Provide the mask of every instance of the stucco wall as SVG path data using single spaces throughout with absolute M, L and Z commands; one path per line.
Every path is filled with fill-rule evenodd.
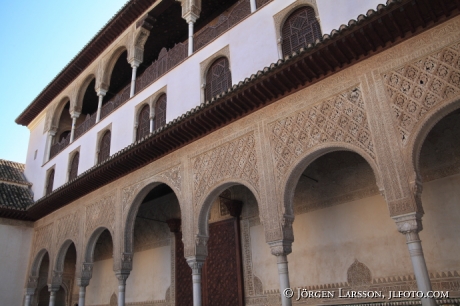
M 0 299 L 2 305 L 18 305 L 22 304 L 27 271 L 27 265 L 29 260 L 31 245 L 33 234 L 33 228 L 31 223 L 25 222 L 15 221 L 0 218 L 0 274 L 3 280 L 0 284 Z

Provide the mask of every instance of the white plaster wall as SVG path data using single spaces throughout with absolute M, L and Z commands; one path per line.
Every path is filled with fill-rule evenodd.
M 118 281 L 113 270 L 113 258 L 104 260 L 98 261 L 94 263 L 92 277 L 89 285 L 86 290 L 86 301 L 85 301 L 87 305 L 108 305 L 111 297 L 113 293 L 118 294 Z
M 127 102 L 117 110 L 105 118 L 85 134 L 48 162 L 42 165 L 45 148 L 46 136 L 43 132 L 43 122 L 32 128 L 27 163 L 27 178 L 33 183 L 34 199 L 37 200 L 43 196 L 47 170 L 55 166 L 54 190 L 66 183 L 69 160 L 69 153 L 79 146 L 81 147 L 80 155 L 79 174 L 96 165 L 96 146 L 98 132 L 112 124 L 112 132 L 111 155 L 133 143 L 133 131 L 135 119 L 135 106 L 157 92 L 166 85 L 168 98 L 167 109 L 167 123 L 180 116 L 201 103 L 201 86 L 203 77 L 200 73 L 200 63 L 228 45 L 230 50 L 230 62 L 233 85 L 254 74 L 278 60 L 278 53 L 273 16 L 280 11 L 294 2 L 294 0 L 275 0 L 253 14 L 187 59 L 177 67 L 159 79 Z M 317 1 L 320 15 L 324 29 L 328 28 L 330 24 L 336 24 L 339 18 L 328 18 L 338 14 L 346 20 L 357 17 L 359 13 L 365 13 L 369 7 L 376 7 L 375 1 L 354 0 L 352 6 L 350 1 L 340 1 L 341 5 L 339 10 L 336 1 L 326 0 Z M 35 161 L 30 160 L 35 148 L 39 148 L 39 155 Z
M 378 4 L 385 4 L 387 0 L 316 0 L 320 17 L 322 30 L 323 34 L 330 34 L 333 29 L 338 29 L 343 24 L 348 25 L 349 20 L 356 19 L 361 14 L 367 15 L 366 14 L 369 9 L 377 10 Z
M 277 266 L 277 260 L 275 256 L 271 254 L 270 246 L 265 242 L 265 237 L 263 225 L 257 225 L 259 226 L 250 227 L 251 249 L 252 258 L 253 264 L 253 271 L 254 275 L 258 277 L 262 281 L 264 290 L 271 289 L 279 289 L 279 280 Z
M 126 284 L 126 303 L 141 302 L 159 300 L 164 300 L 167 290 L 171 284 L 171 247 L 167 246 L 161 247 L 134 253 L 133 262 L 133 268 Z
M 23 290 L 26 279 L 27 269 L 30 253 L 32 237 L 33 237 L 33 227 L 29 226 L 8 224 L 9 222 L 2 222 L 5 220 L 0 218 L 0 274 L 3 280 L 0 284 L 0 304 L 5 305 L 22 305 L 24 291 Z
M 444 272 L 456 270 L 460 270 L 460 188 L 460 173 L 423 184 L 422 202 L 425 214 L 422 220 L 424 229 L 419 234 L 422 241 L 422 245 L 427 265 L 429 272 Z

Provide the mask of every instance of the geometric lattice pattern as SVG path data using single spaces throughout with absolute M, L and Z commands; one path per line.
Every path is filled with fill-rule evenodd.
M 390 99 L 390 103 L 400 135 L 400 139 L 403 145 L 407 144 L 409 138 L 417 122 L 423 119 L 430 110 L 444 100 L 456 96 L 460 91 L 460 44 L 456 44 L 431 55 L 413 62 L 388 73 L 384 75 L 386 88 Z
M 374 158 L 374 150 L 361 92 L 359 88 L 354 88 L 341 93 L 313 107 L 299 112 L 270 124 L 269 127 L 271 132 L 270 139 L 274 154 L 273 156 L 276 167 L 278 182 L 282 179 L 289 168 L 299 157 L 304 155 L 307 150 L 319 144 L 329 142 L 344 142 L 358 146 Z
M 58 248 L 60 243 L 62 243 L 64 239 L 72 239 L 75 244 L 78 238 L 78 231 L 80 227 L 80 214 L 76 212 L 63 217 L 57 221 L 57 238 Z
M 232 141 L 226 143 L 214 149 L 204 153 L 194 158 L 192 162 L 193 166 L 194 190 L 197 201 L 206 191 L 210 187 L 216 183 L 226 178 L 241 178 L 251 182 L 254 188 L 258 188 L 259 184 L 259 177 L 257 167 L 257 163 L 255 151 L 255 142 L 253 132 Z
M 372 280 L 371 272 L 369 268 L 364 264 L 360 262 L 356 259 L 354 262 L 349 268 L 347 272 L 347 280 L 351 287 L 354 288 L 358 287 L 367 286 L 371 284 Z
M 86 212 L 86 235 L 91 234 L 93 230 L 100 226 L 106 226 L 110 230 L 114 230 L 115 214 L 115 196 L 113 195 L 101 199 L 95 203 L 88 206 Z

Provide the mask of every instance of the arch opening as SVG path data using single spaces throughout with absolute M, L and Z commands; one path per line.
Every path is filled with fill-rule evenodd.
M 135 302 L 142 302 L 141 297 L 146 294 L 141 287 L 135 285 L 141 282 L 145 282 L 146 286 L 157 289 L 148 293 L 148 300 L 175 300 L 177 305 L 187 305 L 187 301 L 192 302 L 192 286 L 191 271 L 184 258 L 184 248 L 182 240 L 181 211 L 178 198 L 172 189 L 165 183 L 153 183 L 145 187 L 140 191 L 131 208 L 130 214 L 134 217 L 132 222 L 128 221 L 131 225 L 126 227 L 126 250 L 133 252 L 133 268 L 127 282 L 126 297 Z
M 33 298 L 32 302 L 36 305 L 48 305 L 50 296 L 48 290 L 48 286 L 47 286 L 50 267 L 50 263 L 49 256 L 47 251 L 45 251 L 44 254 L 38 254 L 37 259 L 39 264 L 36 268 L 36 272 L 32 271 L 32 276 L 38 276 L 37 285 Z
M 110 78 L 109 87 L 107 92 L 103 99 L 103 105 L 104 105 L 111 100 L 123 89 L 131 82 L 132 70 L 131 66 L 127 60 L 128 55 L 127 50 L 124 50 L 118 57 L 116 61 L 110 74 Z

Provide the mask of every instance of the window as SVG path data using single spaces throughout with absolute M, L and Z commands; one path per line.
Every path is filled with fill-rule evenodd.
M 109 130 L 105 132 L 100 141 L 98 156 L 98 163 L 100 163 L 109 158 L 110 156 L 110 148 L 111 138 L 111 134 L 110 130 Z
M 283 56 L 290 55 L 294 52 L 298 52 L 302 47 L 306 47 L 309 43 L 313 43 L 317 38 L 321 38 L 321 32 L 319 23 L 316 18 L 314 9 L 308 6 L 304 6 L 294 11 L 286 20 L 282 29 L 282 46 Z
M 138 125 L 136 135 L 136 139 L 137 141 L 148 135 L 150 132 L 150 109 L 149 105 L 144 105 L 146 106 L 143 106 L 139 114 L 138 121 Z
M 53 185 L 54 181 L 55 171 L 54 169 L 51 169 L 48 174 L 47 182 L 46 186 L 45 195 L 49 195 L 53 190 Z
M 74 179 L 78 176 L 78 172 L 79 156 L 79 152 L 76 152 L 73 156 L 72 160 L 70 164 L 69 173 L 69 181 L 73 180 Z
M 205 100 L 211 100 L 211 98 L 223 92 L 228 90 L 232 85 L 230 68 L 229 67 L 229 62 L 227 58 L 221 57 L 214 62 L 210 67 L 207 73 L 206 78 L 205 96 Z
M 164 126 L 166 123 L 166 111 L 167 99 L 166 94 L 162 94 L 158 99 L 155 106 L 155 117 L 154 130 Z

